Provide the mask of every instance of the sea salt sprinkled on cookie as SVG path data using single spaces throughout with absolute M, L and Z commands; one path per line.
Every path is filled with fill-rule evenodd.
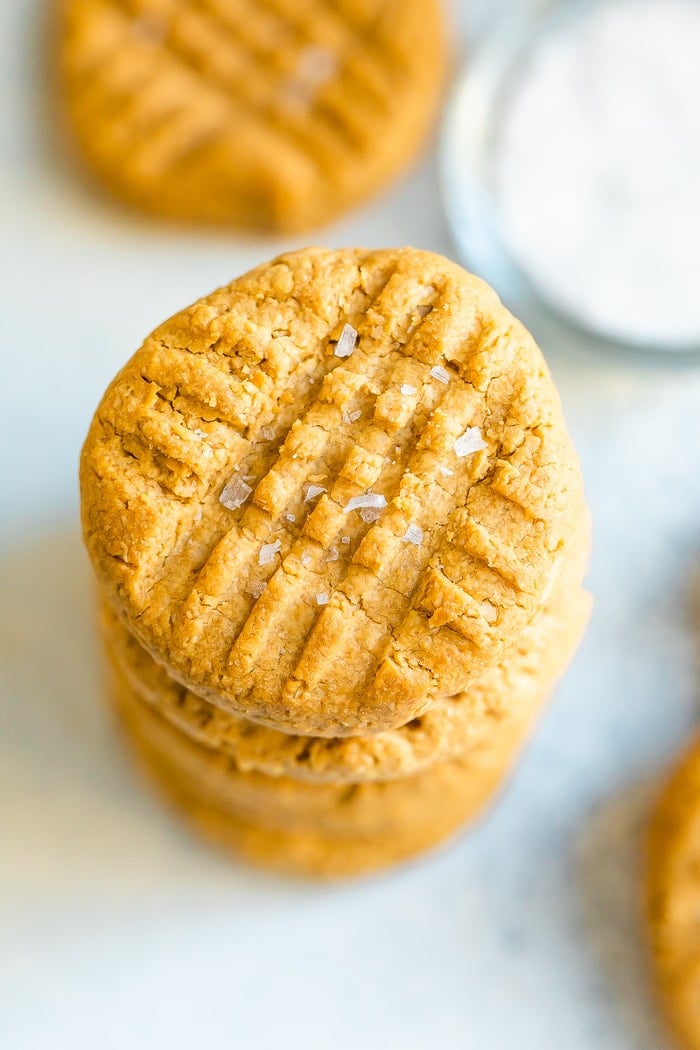
M 324 493 L 326 492 L 326 487 L 315 484 L 310 484 L 305 487 L 304 495 L 305 502 L 310 502 L 314 500 Z
M 381 510 L 387 506 L 387 502 L 384 496 L 380 494 L 368 493 L 363 495 L 351 498 L 346 505 L 344 509 L 344 513 L 349 513 L 355 510 L 366 509 L 372 509 Z
M 448 384 L 450 379 L 449 374 L 442 366 L 433 366 L 430 370 L 430 375 L 438 381 L 444 384 Z
M 443 465 L 439 465 L 439 471 L 443 477 L 449 477 L 454 476 L 454 471 Z
M 348 423 L 353 423 L 359 420 L 362 414 L 361 409 L 356 409 L 358 410 L 350 411 L 344 410 L 342 414 L 343 422 Z
M 332 546 L 326 553 L 325 561 L 330 562 L 334 562 L 339 560 L 340 556 L 338 549 Z
M 253 489 L 240 478 L 234 478 L 225 485 L 219 498 L 220 503 L 226 508 L 230 510 L 235 510 L 240 508 L 248 499 L 252 493 Z
M 206 432 L 199 428 L 195 428 L 192 432 L 194 436 L 198 437 L 200 440 L 204 440 L 209 436 Z
M 346 358 L 352 355 L 358 340 L 358 333 L 356 329 L 349 324 L 345 324 L 334 350 L 334 356 L 341 358 Z
M 365 523 L 370 524 L 376 522 L 381 516 L 381 510 L 376 508 L 362 508 L 359 512 L 361 518 Z
M 414 523 L 410 523 L 407 528 L 405 533 L 402 539 L 406 542 L 413 544 L 417 546 L 422 544 L 424 536 L 423 530 L 419 526 Z
M 404 396 L 411 396 L 417 392 L 417 388 L 409 384 L 406 383 L 401 385 L 400 389 L 400 393 Z
M 329 594 L 326 592 L 321 592 L 316 594 L 316 601 L 319 606 L 326 606 L 329 602 Z
M 245 589 L 256 599 L 260 597 L 266 588 L 266 583 L 260 580 L 251 580 Z
M 292 513 L 288 513 L 284 516 L 288 522 L 293 523 L 296 521 L 296 516 Z
M 462 458 L 482 450 L 486 448 L 486 444 L 483 439 L 479 427 L 468 427 L 463 435 L 456 440 L 453 446 L 454 451 L 458 458 Z
M 100 405 L 83 452 L 81 474 L 86 541 L 104 590 L 146 644 L 194 694 L 211 695 L 234 713 L 300 736 L 358 737 L 396 728 L 493 664 L 543 608 L 542 594 L 555 556 L 569 557 L 569 537 L 581 505 L 580 480 L 551 383 L 534 344 L 481 284 L 448 262 L 418 251 L 328 253 L 321 249 L 287 255 L 173 318 L 142 346 Z M 429 326 L 414 340 L 416 291 L 434 271 L 439 289 Z M 238 320 L 198 355 L 196 376 L 189 346 L 198 345 L 200 325 L 230 309 Z M 186 423 L 153 401 L 153 382 L 167 391 L 187 385 Z M 360 336 L 350 359 L 333 358 L 335 343 L 350 318 Z M 488 448 L 462 460 L 453 449 L 469 426 Z M 511 469 L 505 478 L 486 468 L 500 446 L 508 452 Z M 359 424 L 342 425 L 341 410 L 363 410 Z M 368 333 L 386 312 L 384 334 L 378 346 Z M 445 366 L 449 386 L 429 377 L 431 364 Z M 499 610 L 493 623 L 479 604 L 490 600 Z M 465 339 L 459 370 L 447 362 Z M 514 538 L 513 498 L 523 505 Z M 504 572 L 484 573 L 484 550 L 491 562 Z M 116 546 L 135 555 L 114 564 Z M 275 427 L 273 442 L 261 438 L 263 426 Z M 328 617 L 315 595 L 328 592 Z M 282 634 L 291 653 L 280 665 Z M 441 463 L 456 473 L 444 486 Z M 191 524 L 200 504 L 205 509 L 201 525 Z M 411 397 L 399 393 L 404 383 L 418 389 Z M 313 369 L 317 385 L 308 388 L 306 369 Z M 286 333 L 270 351 L 271 332 Z M 191 433 L 196 427 L 210 434 L 206 442 Z M 463 631 L 466 644 L 455 644 L 455 630 Z M 239 510 L 224 510 L 218 499 L 223 498 Z M 202 456 L 211 445 L 215 459 Z
M 260 566 L 264 566 L 273 563 L 276 555 L 281 549 L 281 541 L 277 539 L 272 543 L 263 544 L 260 549 L 258 561 Z
M 265 440 L 273 440 L 275 432 L 273 427 L 268 426 L 263 426 L 260 431 L 260 436 Z
M 350 542 L 350 536 L 345 535 L 341 537 L 341 543 L 347 546 Z

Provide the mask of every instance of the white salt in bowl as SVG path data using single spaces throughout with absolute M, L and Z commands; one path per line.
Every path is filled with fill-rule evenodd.
M 459 255 L 467 267 L 484 277 L 541 339 L 554 340 L 565 329 L 568 342 L 650 350 L 672 355 L 700 352 L 700 61 L 700 4 L 695 0 L 565 0 L 552 4 L 519 4 L 507 18 L 496 20 L 466 64 L 443 123 L 440 164 L 444 206 Z

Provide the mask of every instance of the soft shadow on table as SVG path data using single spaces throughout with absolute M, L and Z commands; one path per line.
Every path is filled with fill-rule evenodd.
M 11 893 L 80 892 L 81 886 L 116 895 L 160 882 L 166 869 L 173 890 L 206 879 L 250 892 L 263 892 L 267 880 L 199 845 L 145 790 L 130 765 L 101 694 L 99 655 L 93 623 L 94 594 L 90 573 L 77 531 L 58 529 L 5 550 L 0 557 L 3 600 L 0 612 L 0 802 L 3 845 L 0 869 Z
M 644 839 L 651 806 L 659 785 L 656 781 L 633 785 L 595 810 L 582 830 L 577 843 L 575 874 L 580 903 L 583 940 L 588 946 L 599 974 L 600 993 L 627 1032 L 632 1036 L 636 1050 L 663 1050 L 667 1045 L 655 1007 L 646 958 L 643 923 L 643 873 Z

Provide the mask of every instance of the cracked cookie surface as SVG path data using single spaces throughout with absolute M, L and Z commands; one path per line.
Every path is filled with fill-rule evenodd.
M 193 692 L 237 714 L 289 732 L 323 736 L 359 735 L 397 727 L 422 714 L 437 698 L 459 692 L 497 659 L 544 608 L 575 542 L 583 510 L 580 470 L 543 357 L 531 338 L 484 283 L 439 256 L 411 249 L 376 251 L 307 249 L 274 259 L 193 305 L 157 328 L 109 387 L 95 415 L 80 461 L 84 537 L 104 595 L 151 654 Z
M 412 160 L 426 135 L 437 108 L 445 78 L 447 58 L 442 8 L 434 0 L 101 0 L 58 0 L 60 76 L 71 130 L 84 159 L 113 194 L 146 211 L 177 219 L 293 231 L 317 225 L 378 190 Z

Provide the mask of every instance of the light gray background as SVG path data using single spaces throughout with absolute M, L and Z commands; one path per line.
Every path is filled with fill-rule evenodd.
M 445 853 L 381 880 L 332 889 L 283 882 L 238 867 L 194 845 L 133 780 L 100 703 L 87 570 L 78 537 L 76 459 L 92 411 L 107 381 L 153 326 L 176 309 L 283 247 L 283 242 L 180 235 L 139 221 L 91 196 L 65 165 L 46 135 L 48 99 L 41 82 L 43 2 L 3 0 L 0 7 L 0 245 L 2 273 L 0 411 L 2 470 L 0 652 L 0 1043 L 13 1050 L 171 1047 L 412 1048 L 657 1050 L 663 1045 L 648 1001 L 637 933 L 638 837 L 658 775 L 695 720 L 698 687 L 693 599 L 700 534 L 700 370 L 572 352 L 566 345 L 545 345 L 581 453 L 595 522 L 595 551 L 590 578 L 597 609 L 585 645 L 503 801 L 489 819 Z M 412 244 L 452 253 L 437 194 L 434 159 L 429 158 L 390 193 L 314 238 L 322 244 Z M 460 26 L 465 33 L 498 4 L 465 0 Z

